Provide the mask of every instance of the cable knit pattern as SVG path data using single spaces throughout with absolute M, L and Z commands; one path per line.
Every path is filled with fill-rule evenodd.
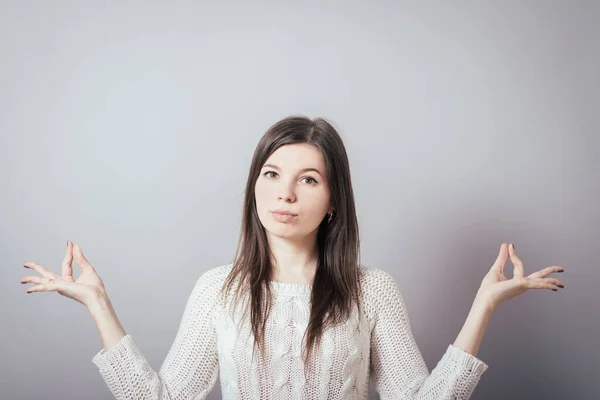
M 350 318 L 343 324 L 327 329 L 324 333 L 314 361 L 315 371 L 305 375 L 301 353 L 303 336 L 309 321 L 311 285 L 272 282 L 273 302 L 265 333 L 266 356 L 264 360 L 251 356 L 254 341 L 248 313 L 242 321 L 242 303 L 234 310 L 228 301 L 220 302 L 219 290 L 233 266 L 229 264 L 211 269 L 200 276 L 187 302 L 176 337 L 159 371 L 155 373 L 129 334 L 108 351 L 100 350 L 92 359 L 116 399 L 147 400 L 205 399 L 220 375 L 222 397 L 228 399 L 367 399 L 370 379 L 382 399 L 468 399 L 488 366 L 477 358 L 450 344 L 434 370 L 429 372 L 412 334 L 404 301 L 394 279 L 383 270 L 360 267 L 363 307 L 361 314 L 355 306 Z

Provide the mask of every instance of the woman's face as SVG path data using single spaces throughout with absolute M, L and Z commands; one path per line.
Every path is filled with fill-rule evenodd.
M 312 145 L 304 143 L 280 146 L 269 158 L 263 166 L 256 182 L 255 193 L 258 216 L 267 233 L 283 238 L 296 239 L 315 233 L 330 207 L 330 193 L 325 170 L 325 163 L 320 150 Z M 291 215 L 281 214 L 277 211 L 291 213 Z

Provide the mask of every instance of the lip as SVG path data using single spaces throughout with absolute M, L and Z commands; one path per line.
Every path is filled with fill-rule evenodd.
M 272 213 L 282 215 L 287 215 L 296 216 L 298 215 L 285 210 L 274 210 L 270 212 Z

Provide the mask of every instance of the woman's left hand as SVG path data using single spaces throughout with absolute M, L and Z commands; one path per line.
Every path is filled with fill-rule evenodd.
M 530 289 L 548 289 L 557 290 L 557 288 L 564 288 L 564 283 L 560 280 L 556 278 L 549 278 L 548 275 L 557 272 L 564 272 L 563 268 L 559 266 L 550 266 L 524 277 L 524 268 L 523 263 L 515 253 L 514 246 L 502 243 L 498 257 L 488 273 L 484 278 L 477 294 L 477 296 L 486 301 L 494 308 L 504 301 L 526 292 Z M 503 272 L 504 266 L 509 257 L 514 267 L 512 279 L 508 279 Z

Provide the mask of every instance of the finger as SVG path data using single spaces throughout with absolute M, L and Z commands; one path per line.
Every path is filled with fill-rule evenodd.
M 564 288 L 565 285 L 560 280 L 552 278 L 540 278 L 538 279 L 528 279 L 526 284 L 528 289 L 550 289 L 556 291 L 560 288 Z
M 565 286 L 564 282 L 559 279 L 555 278 L 541 278 L 539 279 L 547 283 L 557 286 L 561 288 L 564 288 Z
M 74 244 L 73 251 L 73 255 L 75 260 L 78 265 L 82 270 L 85 269 L 92 268 L 93 270 L 93 267 L 83 254 L 81 247 L 77 244 Z
M 47 278 L 51 278 L 51 279 L 56 277 L 56 274 L 49 270 L 45 267 L 37 263 L 33 262 L 27 262 L 23 264 L 24 267 L 32 269 L 39 273 L 42 276 Z
M 69 280 L 73 281 L 73 270 L 72 266 L 73 256 L 73 245 L 71 241 L 67 241 L 67 248 L 65 256 L 61 264 L 62 275 L 63 279 Z
M 26 293 L 43 292 L 47 292 L 56 291 L 58 290 L 60 286 L 60 282 L 54 279 L 43 278 L 39 278 L 43 281 L 42 282 L 34 286 L 30 287 L 26 290 Z
M 44 283 L 43 279 L 49 280 L 47 279 L 49 278 L 45 278 L 37 276 L 26 276 L 21 278 L 20 282 L 23 284 L 29 283 L 40 284 Z
M 529 275 L 528 274 L 528 278 L 544 278 L 552 273 L 557 272 L 564 271 L 563 267 L 559 266 L 550 266 L 538 271 L 537 271 Z
M 508 254 L 506 244 L 502 242 L 498 256 L 494 264 L 493 263 L 492 269 L 496 269 L 497 270 L 501 273 L 503 273 L 503 269 L 506 262 L 508 258 Z
M 524 275 L 524 267 L 523 263 L 520 259 L 515 253 L 514 244 L 509 245 L 509 251 L 510 259 L 514 267 L 513 272 L 513 277 L 523 277 Z

